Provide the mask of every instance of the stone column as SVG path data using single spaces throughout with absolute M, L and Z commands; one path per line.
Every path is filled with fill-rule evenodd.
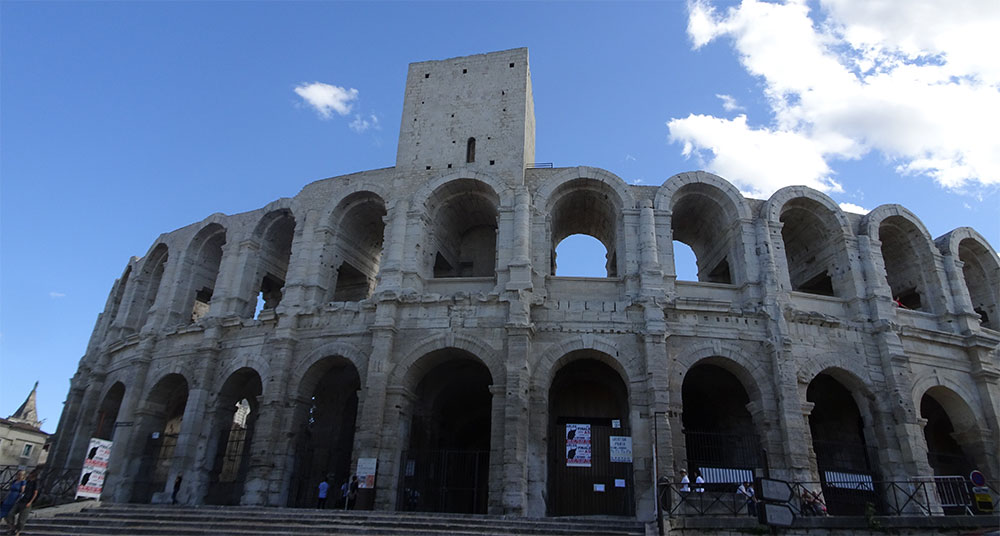
M 71 380 L 70 387 L 59 422 L 55 436 L 55 443 L 49 458 L 48 464 L 58 469 L 66 468 L 71 466 L 72 445 L 80 423 L 81 407 L 86 388 L 83 383 L 89 374 L 89 369 L 81 367 Z
M 402 288 L 403 278 L 403 267 L 409 203 L 405 198 L 397 201 L 390 207 L 385 219 L 386 225 L 383 252 L 383 259 L 381 263 L 375 295 L 379 294 L 384 291 L 398 291 Z
M 504 432 L 503 436 L 502 507 L 502 515 L 526 516 L 528 467 L 527 463 L 529 431 L 529 355 L 531 348 L 530 338 L 533 330 L 529 327 L 508 326 L 505 389 L 494 401 L 499 400 L 503 401 L 502 415 Z
M 241 505 L 286 506 L 295 443 L 298 439 L 290 428 L 293 424 L 294 402 L 290 402 L 290 373 L 296 341 L 292 333 L 283 333 L 270 340 L 262 351 L 270 356 L 270 367 L 266 378 L 262 379 L 264 388 L 259 406 L 259 414 L 250 446 L 250 458 Z
M 94 426 L 95 415 L 100 404 L 100 400 L 105 382 L 106 374 L 94 370 L 90 375 L 90 379 L 77 416 L 73 438 L 68 455 L 68 462 L 67 467 L 74 468 L 81 468 L 83 460 L 87 450 Z
M 148 392 L 147 384 L 151 358 L 156 345 L 155 337 L 147 336 L 140 341 L 136 350 L 137 358 L 133 360 L 130 373 L 131 381 L 127 383 L 116 424 L 102 498 L 114 502 L 129 502 L 141 459 L 145 431 L 141 424 L 142 414 L 141 407 Z
M 375 509 L 392 509 L 395 496 L 390 496 L 395 489 L 398 476 L 397 468 L 394 463 L 404 446 L 396 443 L 398 430 L 388 426 L 386 420 L 387 408 L 386 403 L 389 365 L 392 360 L 396 332 L 395 323 L 396 303 L 387 301 L 379 304 L 376 312 L 377 318 L 372 330 L 372 348 L 367 371 L 358 371 L 365 376 L 362 382 L 365 389 L 363 400 L 359 400 L 359 415 L 356 424 L 353 461 L 362 458 L 377 458 Z

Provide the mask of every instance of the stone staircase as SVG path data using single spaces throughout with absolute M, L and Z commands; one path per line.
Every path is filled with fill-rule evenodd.
M 515 536 L 644 536 L 645 523 L 626 518 L 546 518 L 536 519 L 495 516 L 373 511 L 343 511 L 258 507 L 174 506 L 158 505 L 104 504 L 79 511 L 30 520 L 21 536 L 81 536 L 85 535 L 170 536 L 277 536 L 343 535 L 352 536 L 437 536 L 441 535 L 476 536 L 510 535 Z

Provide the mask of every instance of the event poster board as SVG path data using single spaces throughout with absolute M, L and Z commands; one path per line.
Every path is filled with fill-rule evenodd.
M 610 462 L 627 463 L 632 463 L 632 438 L 629 436 L 610 436 Z
M 566 465 L 569 467 L 591 467 L 592 446 L 591 445 L 591 424 L 566 424 Z
M 91 437 L 87 454 L 84 461 L 75 498 L 90 498 L 99 499 L 102 491 L 111 451 L 112 441 L 94 438 Z
M 375 485 L 375 480 L 377 465 L 377 458 L 359 458 L 357 465 L 357 469 L 356 473 L 359 480 L 359 489 L 374 489 Z

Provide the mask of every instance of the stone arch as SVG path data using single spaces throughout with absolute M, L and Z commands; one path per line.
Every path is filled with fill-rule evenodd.
M 881 205 L 862 218 L 861 227 L 862 233 L 881 242 L 881 257 L 885 271 L 884 276 L 892 296 L 905 308 L 936 313 L 945 313 L 946 303 L 942 281 L 937 271 L 936 252 L 929 234 L 920 220 L 904 207 L 897 205 Z
M 686 372 L 698 364 L 711 364 L 719 366 L 738 378 L 752 400 L 772 402 L 773 398 L 767 373 L 764 369 L 765 360 L 755 359 L 746 353 L 742 347 L 729 343 L 720 343 L 716 341 L 682 348 L 675 357 L 670 367 L 670 392 L 680 393 Z
M 779 190 L 761 207 L 761 214 L 773 227 L 780 227 L 786 266 L 792 290 L 816 294 L 848 298 L 854 295 L 848 240 L 853 234 L 846 217 L 839 207 L 827 196 L 806 186 L 789 186 Z
M 741 225 L 751 219 L 751 212 L 746 201 L 732 184 L 717 176 L 700 171 L 675 175 L 662 184 L 656 196 L 656 208 L 670 213 L 670 240 L 685 243 L 695 253 L 699 281 L 740 285 L 748 279 Z
M 960 227 L 937 239 L 936 243 L 941 253 L 962 263 L 962 279 L 973 310 L 979 316 L 981 326 L 1000 331 L 1000 277 L 1000 258 L 984 237 L 970 227 Z M 952 288 L 956 292 L 961 293 L 961 288 Z
M 114 381 L 103 393 L 91 437 L 96 437 L 101 439 L 112 440 L 115 432 L 117 417 L 120 411 L 126 391 L 126 387 L 122 381 Z
M 484 341 L 471 337 L 449 333 L 445 333 L 428 337 L 416 342 L 413 347 L 390 371 L 390 380 L 389 385 L 401 386 L 411 391 L 416 384 L 436 363 L 422 362 L 424 357 L 436 351 L 451 348 L 463 351 L 473 356 L 485 365 L 494 381 L 494 385 L 504 385 L 506 375 L 500 350 L 488 345 Z
M 404 491 L 396 507 L 402 510 L 466 513 L 486 513 L 489 500 L 490 480 L 500 477 L 490 459 L 500 455 L 498 419 L 502 406 L 496 398 L 498 371 L 490 370 L 489 363 L 480 356 L 460 347 L 469 344 L 452 344 L 423 354 L 399 376 L 402 382 L 393 384 L 403 395 L 396 406 L 401 415 L 408 415 L 408 422 L 400 429 L 399 444 L 405 464 L 414 469 L 405 471 L 400 483 Z
M 913 384 L 912 397 L 914 407 L 919 408 L 922 397 L 933 388 L 942 388 L 953 394 L 948 397 L 949 408 L 955 410 L 957 415 L 961 415 L 960 423 L 971 425 L 978 423 L 986 422 L 983 414 L 976 406 L 966 401 L 978 399 L 977 393 L 969 389 L 971 382 L 963 382 L 949 374 L 940 374 L 936 372 L 932 374 L 923 374 L 916 378 Z
M 139 263 L 139 273 L 135 280 L 137 287 L 136 296 L 129 324 L 132 329 L 141 330 L 147 321 L 150 311 L 157 303 L 157 299 L 163 300 L 161 289 L 163 285 L 163 278 L 169 258 L 169 249 L 166 243 L 158 241 L 151 249 L 149 253 Z
M 242 497 L 250 459 L 250 448 L 260 411 L 260 398 L 263 393 L 263 382 L 259 371 L 249 367 L 241 367 L 227 376 L 214 397 L 209 435 L 209 480 L 204 501 L 209 504 L 238 505 Z
M 296 368 L 300 370 L 305 367 L 305 372 L 291 376 L 299 382 L 289 390 L 293 410 L 288 429 L 295 446 L 292 456 L 291 478 L 287 505 L 300 507 L 316 505 L 316 482 L 324 476 L 330 479 L 331 484 L 343 482 L 349 477 L 356 427 L 360 395 L 362 388 L 361 371 L 352 360 L 341 353 L 324 353 L 324 347 L 311 352 L 312 358 L 303 360 Z M 339 348 L 335 345 L 326 345 L 325 350 L 349 349 L 346 345 Z
M 263 309 L 273 309 L 279 305 L 282 298 L 292 255 L 292 246 L 296 234 L 302 231 L 288 199 L 281 199 L 270 204 L 258 222 L 251 236 L 250 241 L 257 253 L 245 268 L 250 276 L 246 308 L 243 312 L 243 318 L 252 316 L 259 297 L 262 302 Z
M 680 400 L 672 405 L 680 411 L 678 428 L 674 433 L 675 460 L 687 460 L 679 468 L 687 467 L 692 482 L 696 482 L 699 476 L 705 479 L 708 490 L 717 491 L 720 485 L 727 490 L 749 479 L 766 462 L 761 455 L 762 445 L 766 444 L 769 424 L 764 412 L 762 393 L 767 384 L 757 380 L 755 372 L 744 364 L 720 355 L 719 349 L 703 349 L 687 353 L 688 358 L 676 364 L 684 368 L 671 376 L 671 382 L 679 384 L 677 390 Z
M 355 188 L 352 192 L 342 197 L 323 221 L 327 222 L 325 228 L 318 230 L 322 238 L 322 249 L 320 262 L 325 273 L 323 284 L 327 288 L 326 301 L 359 301 L 369 297 L 374 287 L 382 258 L 385 229 L 386 203 L 382 196 L 375 192 Z
M 289 376 L 291 383 L 288 392 L 297 393 L 309 379 L 309 372 L 318 362 L 330 356 L 337 356 L 345 359 L 349 362 L 361 373 L 367 369 L 368 356 L 358 347 L 345 341 L 334 341 L 322 345 L 310 351 L 297 360 Z
M 924 438 L 927 448 L 928 462 L 936 476 L 967 475 L 973 469 L 979 468 L 988 474 L 997 471 L 996 446 L 989 439 L 978 407 L 968 403 L 975 399 L 950 378 L 943 378 L 935 384 L 926 386 L 930 378 L 925 378 L 919 385 L 917 393 L 921 394 L 917 407 L 924 422 Z
M 515 191 L 508 187 L 503 180 L 496 176 L 478 171 L 465 169 L 460 171 L 434 177 L 423 184 L 412 196 L 411 208 L 420 207 L 427 207 L 435 193 L 449 183 L 462 180 L 471 180 L 485 184 L 494 192 L 498 200 L 497 209 L 513 208 L 515 201 Z M 383 197 L 388 198 L 393 196 L 389 195 Z
M 442 184 L 434 189 L 424 203 L 428 224 L 425 228 L 425 241 L 421 264 L 424 273 L 429 277 L 492 277 L 496 273 L 500 198 L 495 188 L 488 183 L 476 179 L 460 178 Z
M 107 325 L 112 326 L 117 325 L 118 316 L 125 294 L 125 292 L 128 287 L 135 262 L 131 260 L 126 266 L 122 274 L 116 282 L 112 291 L 110 303 L 108 308 Z
M 547 479 L 547 514 L 552 516 L 573 515 L 635 515 L 634 475 L 632 462 L 606 463 L 611 457 L 610 444 L 613 437 L 632 437 L 635 432 L 633 420 L 633 403 L 625 371 L 616 358 L 605 352 L 585 348 L 571 350 L 555 361 L 545 398 Z M 625 481 L 625 487 L 608 487 L 603 494 L 588 493 L 591 482 Z
M 190 316 L 186 318 L 181 318 L 182 322 L 197 321 L 208 313 L 219 275 L 223 254 L 223 249 L 227 239 L 227 229 L 219 223 L 213 222 L 205 225 L 196 233 L 187 246 L 185 254 L 185 261 L 182 266 L 180 279 L 182 303 L 180 309 L 181 313 Z
M 532 380 L 532 390 L 537 393 L 547 393 L 558 370 L 576 358 L 571 358 L 571 354 L 584 350 L 592 350 L 596 359 L 607 365 L 617 372 L 623 378 L 631 396 L 631 389 L 632 383 L 641 377 L 641 372 L 636 368 L 626 366 L 617 358 L 620 354 L 618 347 L 613 341 L 605 337 L 588 334 L 566 339 L 551 345 L 544 350 L 530 371 Z M 640 366 L 636 363 L 634 367 Z
M 551 177 L 542 184 L 534 198 L 535 212 L 545 215 L 546 233 L 549 237 L 548 262 L 549 275 L 556 275 L 556 248 L 565 238 L 575 235 L 586 235 L 599 241 L 606 251 L 605 270 L 608 277 L 617 277 L 624 274 L 626 247 L 624 220 L 624 211 L 636 208 L 637 202 L 626 183 L 614 174 L 597 168 L 578 167 L 565 169 Z
M 625 181 L 616 175 L 604 169 L 584 166 L 566 168 L 548 178 L 537 190 L 533 198 L 533 202 L 537 210 L 543 211 L 551 207 L 554 201 L 553 194 L 567 183 L 579 179 L 589 179 L 606 185 L 608 189 L 614 192 L 614 202 L 619 210 L 633 209 L 638 207 L 637 202 L 628 185 Z
M 155 492 L 164 490 L 174 462 L 174 452 L 188 401 L 190 383 L 183 374 L 176 372 L 164 372 L 159 377 L 142 402 L 136 413 L 138 420 L 136 434 L 139 439 L 134 446 L 134 450 L 130 458 L 139 460 L 132 487 L 131 502 L 148 503 Z

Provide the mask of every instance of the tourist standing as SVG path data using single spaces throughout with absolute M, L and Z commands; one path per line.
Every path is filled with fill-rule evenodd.
M 25 483 L 25 475 L 24 471 L 17 471 L 10 485 L 9 492 L 0 505 L 0 518 L 5 518 L 19 499 Z
M 322 482 L 318 485 L 318 494 L 317 509 L 325 509 L 329 488 L 328 478 L 324 478 Z
M 11 528 L 9 534 L 18 535 L 23 529 L 29 516 L 34 503 L 37 498 L 39 493 L 37 476 L 39 471 L 36 469 L 29 474 L 17 501 L 8 513 L 5 519 L 8 524 Z
M 353 509 L 357 498 L 357 494 L 359 487 L 359 483 L 357 475 L 352 475 L 350 484 L 349 488 L 348 499 L 348 505 L 347 509 Z

